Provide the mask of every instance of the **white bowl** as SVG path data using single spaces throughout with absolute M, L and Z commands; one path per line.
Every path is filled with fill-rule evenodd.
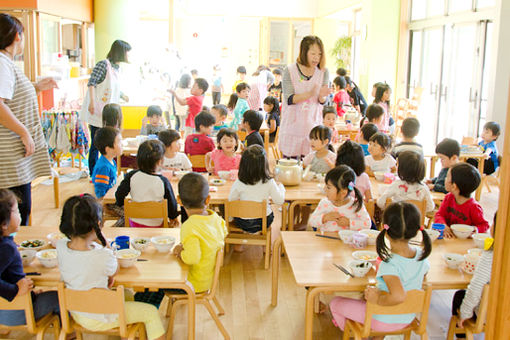
M 467 254 L 471 254 L 479 256 L 481 256 L 483 252 L 483 250 L 478 248 L 472 248 L 467 250 Z
M 363 277 L 369 272 L 372 267 L 372 264 L 368 261 L 358 260 L 354 260 L 349 263 L 349 267 L 355 277 Z
M 230 178 L 230 171 L 218 171 L 218 175 L 221 179 L 225 180 L 229 180 Z
M 19 252 L 22 260 L 23 266 L 27 266 L 30 265 L 35 258 L 37 251 L 35 250 L 20 250 Z
M 141 253 L 139 250 L 133 249 L 123 249 L 116 252 L 116 256 L 118 260 L 119 264 L 122 268 L 127 268 L 132 266 L 137 260 Z
M 20 248 L 26 250 L 39 250 L 42 248 L 46 245 L 46 242 L 44 240 L 36 239 L 29 239 L 31 240 L 26 240 L 21 242 L 20 244 Z M 35 243 L 33 242 L 38 242 L 36 243 L 40 245 L 33 244 Z
M 434 242 L 438 238 L 440 234 L 439 231 L 438 231 L 434 229 L 425 229 L 426 232 L 431 240 L 431 242 Z
M 361 250 L 359 251 L 354 251 L 352 254 L 353 258 L 357 260 L 363 261 L 367 261 L 373 263 L 371 264 L 375 264 L 377 259 L 378 255 L 375 251 Z
M 47 235 L 47 238 L 49 242 L 52 247 L 56 248 L 57 241 L 66 237 L 63 233 L 59 232 L 54 232 Z
M 474 231 L 474 227 L 469 225 L 461 224 L 454 224 L 450 226 L 450 227 L 457 238 L 462 239 L 467 239 Z
M 479 256 L 475 254 L 466 254 L 468 255 L 464 255 L 464 260 L 460 267 L 466 273 L 471 275 L 474 274 L 477 265 L 479 260 Z
M 447 265 L 449 269 L 457 269 L 464 261 L 464 256 L 459 254 L 453 253 L 445 253 L 444 255 L 443 253 L 443 258 Z
M 345 244 L 349 244 L 352 243 L 352 238 L 356 231 L 352 230 L 339 230 L 338 233 L 340 238 Z
M 491 234 L 485 233 L 480 233 L 478 234 L 474 234 L 472 237 L 474 241 L 476 247 L 479 248 L 483 249 L 484 247 L 485 239 L 492 236 L 489 235 Z
M 177 170 L 179 171 L 174 171 L 174 176 L 178 179 L 180 180 L 184 175 L 190 172 L 191 171 L 181 170 Z
M 169 252 L 173 247 L 175 243 L 176 239 L 172 236 L 157 236 L 151 238 L 151 243 L 154 245 L 158 252 L 164 253 L 165 252 Z
M 39 251 L 35 254 L 41 264 L 45 267 L 50 268 L 56 267 L 58 264 L 57 253 L 56 249 L 47 249 Z
M 381 171 L 375 171 L 374 173 L 374 177 L 375 177 L 377 181 L 384 181 L 384 176 L 385 172 Z
M 369 229 L 362 229 L 364 230 L 360 230 L 360 233 L 366 234 L 368 237 L 368 244 L 371 245 L 375 245 L 376 241 L 376 239 L 378 236 L 380 232 L 381 231 Z
M 139 237 L 131 239 L 131 243 L 132 245 L 136 250 L 143 251 L 148 247 L 150 243 L 150 239 L 148 238 L 142 237 Z

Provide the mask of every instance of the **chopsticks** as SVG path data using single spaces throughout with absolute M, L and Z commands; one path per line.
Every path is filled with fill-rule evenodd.
M 139 258 L 136 260 L 140 262 L 147 261 L 149 260 L 147 259 L 146 259 Z
M 38 276 L 39 276 L 42 274 L 38 272 L 28 272 L 26 273 L 25 274 L 25 275 Z
M 353 277 L 354 278 L 353 274 L 352 274 L 346 269 L 341 265 L 334 263 L 332 264 L 339 269 L 344 273 L 349 276 Z
M 315 234 L 315 236 L 320 237 L 332 239 L 339 240 L 341 239 L 338 237 L 331 236 L 319 234 Z

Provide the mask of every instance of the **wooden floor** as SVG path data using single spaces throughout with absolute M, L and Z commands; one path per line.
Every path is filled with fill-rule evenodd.
M 278 307 L 270 307 L 271 270 L 264 270 L 262 251 L 259 247 L 252 247 L 241 253 L 226 254 L 225 264 L 221 271 L 219 298 L 227 313 L 221 319 L 233 339 L 238 340 L 248 339 L 253 340 L 272 339 L 285 340 L 304 339 L 305 290 L 296 285 L 287 259 L 283 257 L 281 262 Z M 451 313 L 451 298 L 454 291 L 436 291 L 433 293 L 428 328 L 429 338 L 435 340 L 444 339 Z M 61 209 L 54 209 L 53 186 L 40 185 L 33 190 L 33 226 L 44 225 L 59 225 Z M 201 340 L 222 339 L 221 335 L 203 307 L 197 306 L 196 339 Z M 331 322 L 331 315 L 327 312 L 316 317 L 314 327 L 314 339 L 340 339 L 341 333 Z M 68 196 L 87 192 L 92 193 L 94 189 L 87 178 L 74 182 L 61 184 L 61 207 Z M 497 207 L 498 189 L 494 187 L 492 193 L 483 192 L 482 201 L 486 218 L 492 223 L 493 214 Z M 175 339 L 186 339 L 186 314 L 183 306 L 182 313 L 177 317 L 173 335 Z M 2 338 L 17 339 L 36 339 L 25 332 L 13 332 Z M 103 339 L 116 338 L 97 335 L 86 335 L 84 339 Z M 275 221 L 279 221 L 280 212 L 275 208 L 276 215 Z M 45 339 L 53 339 L 48 334 Z M 475 339 L 483 339 L 482 335 Z

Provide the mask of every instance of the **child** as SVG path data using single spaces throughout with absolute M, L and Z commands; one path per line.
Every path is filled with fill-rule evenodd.
M 268 201 L 267 208 L 267 227 L 269 228 L 274 218 L 269 202 L 270 197 L 274 204 L 280 205 L 284 203 L 285 189 L 282 183 L 277 184 L 270 175 L 267 157 L 264 149 L 258 145 L 252 145 L 245 150 L 242 155 L 239 168 L 238 178 L 234 183 L 231 188 L 228 201 L 241 200 L 260 202 L 264 200 Z M 246 232 L 251 233 L 255 233 L 262 230 L 262 223 L 261 219 L 248 219 L 234 218 L 235 224 Z
M 186 118 L 185 125 L 185 130 L 186 136 L 192 133 L 195 128 L 198 129 L 195 125 L 195 117 L 201 112 L 204 95 L 208 88 L 208 84 L 206 80 L 202 78 L 196 78 L 194 83 L 190 91 L 191 97 L 183 98 L 177 95 L 176 91 L 172 90 L 169 90 L 174 96 L 175 99 L 179 104 L 188 106 L 188 114 Z
M 161 131 L 166 129 L 162 122 L 162 110 L 160 106 L 156 105 L 150 105 L 147 110 L 147 114 L 142 121 L 142 127 L 139 135 L 157 135 Z M 146 124 L 148 119 L 149 123 L 150 124 Z
M 238 148 L 239 140 L 236 131 L 228 128 L 222 128 L 217 135 L 217 142 L 218 146 L 217 149 L 206 154 L 206 159 L 207 171 L 216 175 L 218 175 L 218 171 L 228 171 L 239 168 L 239 166 L 241 155 L 236 152 Z
M 124 200 L 130 193 L 132 201 L 137 202 L 161 201 L 167 198 L 168 212 L 168 216 L 171 220 L 171 225 L 177 225 L 178 223 L 176 219 L 179 215 L 176 200 L 172 188 L 168 179 L 159 173 L 162 166 L 165 152 L 165 146 L 160 140 L 147 140 L 140 145 L 137 154 L 138 170 L 130 171 L 124 178 L 117 189 L 115 194 L 116 200 L 116 205 L 120 207 L 124 207 Z M 162 218 L 145 219 L 133 218 L 129 220 L 130 227 L 161 227 L 163 222 Z
M 280 124 L 280 106 L 279 102 L 277 98 L 272 96 L 269 96 L 264 99 L 264 111 L 267 112 L 267 124 L 269 128 L 269 142 L 272 143 L 274 142 L 276 135 L 276 131 Z
M 483 210 L 479 203 L 470 197 L 479 185 L 481 180 L 481 177 L 477 169 L 468 163 L 459 163 L 450 167 L 448 171 L 445 183 L 445 187 L 448 192 L 434 218 L 435 223 L 445 224 L 445 229 L 444 233 L 445 237 L 450 238 L 455 237 L 450 227 L 453 224 L 463 224 L 475 226 L 479 233 L 484 233 L 490 228 L 483 215 Z
M 95 288 L 110 289 L 114 281 L 114 277 L 119 269 L 117 260 L 113 251 L 109 248 L 100 228 L 101 222 L 101 207 L 90 194 L 82 194 L 68 198 L 64 205 L 59 229 L 68 238 L 57 241 L 57 256 L 59 264 L 60 275 L 67 288 L 75 290 L 85 291 Z M 157 309 L 153 305 L 132 301 L 124 301 L 126 323 L 143 322 L 149 339 L 164 339 L 164 329 Z M 92 331 L 99 331 L 111 329 L 119 326 L 118 314 L 95 314 L 75 312 L 71 312 L 74 321 Z
M 114 159 L 122 153 L 122 147 L 120 131 L 112 127 L 104 127 L 97 130 L 94 139 L 94 144 L 101 154 L 94 168 L 92 176 L 92 182 L 94 186 L 95 193 L 97 198 L 100 199 L 105 195 L 108 190 L 116 184 L 117 176 L 117 167 Z
M 247 71 L 245 66 L 239 66 L 236 71 L 236 73 L 237 79 L 232 87 L 232 92 L 235 93 L 237 92 L 237 87 L 240 83 L 244 83 L 246 77 Z
M 380 105 L 376 104 L 372 104 L 370 105 L 369 105 L 366 111 L 366 116 L 361 120 L 360 125 L 361 127 L 368 122 L 369 123 L 373 123 L 379 128 L 377 129 L 382 131 L 383 126 L 384 110 Z
M 365 301 L 382 306 L 394 306 L 403 302 L 407 291 L 422 289 L 423 280 L 430 267 L 429 261 L 425 259 L 430 255 L 432 248 L 431 241 L 427 233 L 420 224 L 420 213 L 415 205 L 404 202 L 392 203 L 384 212 L 383 217 L 384 227 L 379 234 L 376 240 L 376 250 L 382 261 L 376 273 L 377 287 L 366 286 L 364 294 Z M 361 323 L 365 321 L 366 302 L 362 300 L 357 300 L 341 297 L 335 297 L 330 304 L 334 325 L 344 330 L 346 318 Z M 372 331 L 389 332 L 398 330 L 403 328 L 413 321 L 415 314 L 401 314 L 397 315 L 374 315 L 371 322 Z M 421 230 L 423 249 L 410 246 L 409 241 L 418 234 Z M 391 244 L 391 250 L 386 246 L 387 241 Z
M 212 93 L 213 105 L 217 105 L 220 104 L 221 100 L 221 95 L 223 91 L 222 76 L 218 73 L 222 70 L 221 69 L 219 65 L 215 65 L 213 68 L 213 76 Z
M 338 148 L 335 166 L 346 165 L 350 167 L 356 174 L 355 186 L 360 192 L 364 198 L 365 202 L 367 202 L 372 199 L 371 190 L 371 185 L 369 177 L 365 172 L 365 160 L 361 146 L 354 142 L 347 140 Z
M 120 130 L 122 126 L 122 111 L 120 105 L 112 103 L 105 105 L 102 112 L 102 117 L 103 127 L 107 127 L 107 126 L 115 128 Z
M 264 141 L 262 137 L 259 132 L 260 127 L 263 121 L 263 117 L 259 112 L 252 110 L 247 110 L 244 114 L 242 124 L 242 128 L 248 132 L 244 142 L 245 148 L 256 144 L 262 146 L 264 149 Z
M 324 106 L 323 111 L 323 124 L 330 129 L 331 133 L 331 143 L 333 144 L 338 143 L 339 139 L 338 131 L 337 130 L 335 126 L 335 124 L 337 117 L 337 113 L 334 107 L 332 106 Z
M 207 135 L 210 135 L 212 131 L 215 120 L 214 116 L 207 112 L 202 112 L 196 116 L 194 125 L 195 125 L 198 133 L 188 135 L 185 141 L 185 153 L 188 155 L 204 155 L 210 151 L 214 150 L 215 146 L 214 141 Z M 204 168 L 193 168 L 193 171 L 204 172 L 207 170 Z
M 343 117 L 344 113 L 345 115 L 345 110 L 343 109 L 343 105 L 350 105 L 350 99 L 349 94 L 345 91 L 346 83 L 345 78 L 340 76 L 337 76 L 333 81 L 335 88 L 336 93 L 333 99 L 334 104 L 335 102 L 336 109 L 338 116 Z
M 388 84 L 385 84 L 377 86 L 374 100 L 374 104 L 378 104 L 382 107 L 384 111 L 384 115 L 382 120 L 381 125 L 378 125 L 378 129 L 386 133 L 392 133 L 394 128 L 394 121 L 390 113 L 391 104 L 390 103 L 391 90 Z
M 391 145 L 390 139 L 385 133 L 378 132 L 371 137 L 369 143 L 369 151 L 370 155 L 365 157 L 365 162 L 367 166 L 366 171 L 369 176 L 374 176 L 374 172 L 396 172 L 396 161 L 391 155 L 387 154 L 387 152 Z
M 324 174 L 331 170 L 335 165 L 336 153 L 335 155 L 334 149 L 330 143 L 331 139 L 331 133 L 330 129 L 322 125 L 318 125 L 311 130 L 309 134 L 310 144 L 313 151 L 303 158 L 303 165 L 306 167 L 310 166 L 310 171 L 321 174 Z
M 495 142 L 500 134 L 500 125 L 496 122 L 487 122 L 484 126 L 482 136 L 481 134 L 482 140 L 478 144 L 487 157 L 484 163 L 484 174 L 489 175 L 495 172 L 499 165 L 498 154 L 497 146 Z M 466 161 L 476 167 L 478 167 L 478 161 L 471 158 Z
M 415 142 L 415 137 L 418 135 L 420 126 L 419 120 L 413 117 L 409 117 L 404 120 L 401 127 L 401 131 L 403 136 L 402 141 L 395 146 L 393 150 L 392 154 L 396 159 L 401 151 L 414 151 L 418 153 L 423 156 L 423 149 L 421 144 Z
M 281 102 L 282 96 L 282 70 L 278 68 L 275 68 L 272 72 L 274 76 L 274 81 L 272 85 L 270 86 L 268 90 L 269 90 L 270 96 L 275 97 L 280 102 Z
M 228 115 L 228 111 L 226 106 L 222 104 L 216 104 L 218 105 L 214 105 L 211 109 L 211 114 L 215 115 L 215 123 L 213 129 L 213 136 L 216 136 L 221 129 L 229 127 L 228 126 L 225 121 Z
M 164 144 L 165 148 L 164 159 L 163 164 L 163 168 L 176 171 L 183 170 L 192 170 L 192 165 L 188 157 L 184 153 L 180 152 L 181 148 L 180 138 L 181 139 L 180 133 L 175 130 L 170 129 L 162 131 L 158 134 L 158 139 Z
M 176 130 L 184 130 L 186 115 L 188 114 L 188 110 L 187 105 L 182 105 L 175 100 L 175 97 L 173 101 L 175 111 L 176 119 Z M 178 85 L 175 91 L 176 95 L 182 98 L 188 98 L 190 95 L 190 90 L 191 76 L 186 73 L 181 76 Z
M 458 142 L 453 139 L 446 138 L 439 143 L 436 147 L 435 151 L 441 161 L 442 168 L 438 176 L 427 181 L 429 189 L 437 192 L 441 192 L 447 194 L 448 192 L 445 187 L 445 181 L 449 168 L 459 162 L 460 150 L 460 146 Z
M 25 275 L 23 268 L 22 259 L 15 243 L 13 237 L 19 229 L 21 219 L 18 207 L 18 200 L 12 191 L 5 189 L 0 189 L 0 256 L 1 260 L 0 269 L 0 297 L 10 302 L 17 297 L 27 294 L 31 294 L 35 320 L 38 320 L 44 316 L 51 313 L 58 314 L 59 310 L 58 296 L 56 291 L 48 291 L 37 293 L 32 292 L 34 285 L 32 280 Z M 0 324 L 9 326 L 26 325 L 25 310 L 0 310 Z
M 249 110 L 249 106 L 247 101 L 250 91 L 250 86 L 245 83 L 239 83 L 236 88 L 237 101 L 236 102 L 235 107 L 233 111 L 233 119 L 230 125 L 230 127 L 234 129 L 238 129 L 238 125 L 241 124 L 244 113 Z
M 414 200 L 421 201 L 426 200 L 426 212 L 433 211 L 435 206 L 429 191 L 426 185 L 422 183 L 425 176 L 425 163 L 422 155 L 414 151 L 404 151 L 400 153 L 398 160 L 398 177 L 400 178 L 392 183 L 377 200 L 377 204 L 379 208 L 384 209 L 387 199 L 391 199 L 395 202 L 410 200 Z
M 194 69 L 193 68 L 190 72 L 191 76 L 194 80 L 198 79 L 198 70 Z
M 359 143 L 363 150 L 364 156 L 366 156 L 370 155 L 369 150 L 368 152 L 369 141 L 371 137 L 379 131 L 376 124 L 371 123 L 366 123 L 361 127 L 359 137 Z
M 346 89 L 351 99 L 351 103 L 355 109 L 363 115 L 367 114 L 366 113 L 367 106 L 368 106 L 366 101 L 363 95 L 356 84 L 355 84 L 349 76 L 345 76 L 346 84 Z
M 318 229 L 322 232 L 336 232 L 342 229 L 349 229 L 353 230 L 370 229 L 371 225 L 371 219 L 363 204 L 363 197 L 360 191 L 355 187 L 356 175 L 352 169 L 346 165 L 339 165 L 327 173 L 325 179 L 325 184 L 326 198 L 321 199 L 316 209 L 309 218 L 309 226 L 315 230 Z M 354 199 L 350 196 L 354 192 Z
M 227 107 L 229 114 L 233 114 L 233 112 L 237 103 L 238 97 L 236 93 L 233 93 L 229 98 L 229 100 L 227 104 Z

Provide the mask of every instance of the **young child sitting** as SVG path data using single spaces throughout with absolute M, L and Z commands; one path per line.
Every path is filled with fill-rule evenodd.
M 346 165 L 339 165 L 327 173 L 325 179 L 325 184 L 326 198 L 321 199 L 316 209 L 311 215 L 308 224 L 312 229 L 327 232 L 335 232 L 343 229 L 358 230 L 371 228 L 371 219 L 363 204 L 363 197 L 361 193 L 355 186 L 356 179 L 356 175 L 352 169 Z M 353 200 L 351 193 L 355 193 Z
M 376 104 L 372 104 L 370 105 L 369 105 L 366 111 L 366 116 L 361 120 L 360 124 L 361 128 L 364 124 L 368 123 L 372 123 L 375 124 L 378 128 L 378 130 L 381 130 L 383 118 L 384 118 L 384 110 L 381 105 Z
M 278 99 L 271 96 L 267 96 L 264 100 L 263 104 L 265 113 L 267 111 L 267 123 L 269 130 L 269 142 L 272 143 L 274 142 L 276 135 L 276 131 L 280 124 L 280 105 Z
M 147 114 L 142 121 L 142 127 L 139 135 L 157 135 L 161 131 L 166 129 L 162 121 L 162 110 L 160 106 L 156 105 L 150 105 L 147 110 Z M 148 120 L 149 124 L 146 124 Z
M 194 125 L 196 126 L 197 133 L 188 135 L 185 141 L 185 153 L 192 156 L 195 155 L 204 155 L 213 150 L 214 150 L 215 146 L 214 141 L 207 135 L 210 135 L 212 131 L 215 120 L 214 116 L 212 114 L 203 111 L 195 117 Z M 204 168 L 193 168 L 193 171 L 201 172 L 205 172 L 207 170 Z
M 213 127 L 213 131 L 211 135 L 216 136 L 221 129 L 225 128 L 229 127 L 228 126 L 225 121 L 226 121 L 228 115 L 228 111 L 226 106 L 222 104 L 216 104 L 218 105 L 214 105 L 211 109 L 211 114 L 215 115 L 215 123 Z
M 484 233 L 490 228 L 483 215 L 483 210 L 480 204 L 470 197 L 479 185 L 481 180 L 481 177 L 477 169 L 471 165 L 466 163 L 459 163 L 450 167 L 448 171 L 445 183 L 445 187 L 448 192 L 434 218 L 435 223 L 440 223 L 445 225 L 444 235 L 448 238 L 455 237 L 450 227 L 453 224 L 464 224 L 476 227 L 479 233 Z
M 495 170 L 499 167 L 499 163 L 497 146 L 495 142 L 500 134 L 500 125 L 496 122 L 487 122 L 484 126 L 483 131 L 481 136 L 482 140 L 478 144 L 487 157 L 484 163 L 484 174 L 489 175 L 495 172 Z M 470 158 L 466 161 L 476 167 L 478 167 L 478 160 Z
M 238 148 L 239 140 L 237 134 L 233 129 L 224 128 L 219 131 L 217 138 L 218 148 L 206 154 L 206 161 L 207 171 L 216 175 L 218 175 L 218 171 L 229 171 L 234 169 L 238 169 L 241 157 L 241 154 L 236 153 Z
M 180 152 L 181 148 L 181 143 L 180 141 L 181 137 L 180 133 L 172 129 L 161 131 L 158 135 L 158 139 L 164 144 L 165 148 L 163 167 L 164 169 L 177 171 L 182 170 L 192 170 L 192 165 L 189 159 L 184 153 Z
M 249 110 L 244 113 L 242 124 L 242 128 L 248 133 L 244 141 L 244 146 L 248 147 L 252 145 L 261 145 L 264 149 L 264 141 L 262 137 L 259 132 L 260 126 L 262 125 L 263 119 L 262 115 L 258 112 L 253 110 Z
M 185 125 L 185 130 L 186 136 L 192 133 L 194 129 L 199 129 L 195 125 L 195 117 L 201 112 L 203 103 L 204 95 L 208 88 L 208 84 L 206 80 L 202 78 L 196 78 L 192 87 L 190 91 L 191 96 L 186 98 L 181 97 L 173 90 L 169 90 L 173 95 L 175 99 L 179 104 L 188 106 L 188 114 L 186 118 Z
M 390 139 L 385 133 L 378 132 L 371 137 L 369 143 L 369 151 L 370 155 L 365 157 L 365 162 L 367 167 L 366 171 L 369 176 L 374 176 L 375 172 L 396 172 L 396 162 L 394 158 L 387 153 L 391 145 Z
M 331 144 L 335 144 L 339 142 L 339 135 L 337 130 L 335 126 L 335 123 L 337 118 L 337 114 L 335 108 L 332 106 L 324 106 L 323 111 L 323 125 L 329 128 L 331 132 Z
M 103 127 L 107 127 L 107 126 L 115 128 L 120 130 L 122 126 L 122 112 L 121 108 L 119 104 L 111 103 L 104 105 L 104 107 L 102 113 L 102 117 Z
M 437 177 L 431 179 L 426 182 L 430 190 L 447 194 L 448 192 L 445 187 L 445 182 L 448 171 L 451 166 L 456 164 L 459 162 L 460 150 L 460 146 L 458 142 L 454 139 L 444 138 L 436 147 L 435 151 L 438 157 L 440 158 L 442 167 Z
M 90 194 L 82 194 L 68 198 L 64 205 L 59 230 L 68 238 L 57 241 L 57 255 L 61 280 L 63 280 L 67 288 L 75 290 L 86 291 L 94 288 L 111 289 L 116 275 L 119 269 L 117 259 L 113 251 L 107 246 L 107 242 L 100 228 L 101 222 L 101 207 Z M 154 306 L 145 303 L 125 300 L 124 305 L 127 325 L 137 322 L 144 322 L 148 339 L 164 339 L 165 330 L 157 310 Z M 75 312 L 71 312 L 71 317 L 79 324 L 90 331 L 101 331 L 119 327 L 118 314 L 95 314 Z
M 415 142 L 415 137 L 418 135 L 420 126 L 418 119 L 411 117 L 404 119 L 401 127 L 401 131 L 403 136 L 402 141 L 395 146 L 392 153 L 393 157 L 397 158 L 400 152 L 405 151 L 413 151 L 417 152 L 423 156 L 423 148 L 421 144 Z
M 346 85 L 345 77 L 337 76 L 333 81 L 335 88 L 335 92 L 336 92 L 334 96 L 333 101 L 336 107 L 337 114 L 341 117 L 345 114 L 345 110 L 343 108 L 344 105 L 349 105 L 351 104 L 349 95 L 345 89 Z
M 355 187 L 359 190 L 363 197 L 365 202 L 367 202 L 372 198 L 371 191 L 371 185 L 369 177 L 365 171 L 365 160 L 361 146 L 354 142 L 347 140 L 338 148 L 335 166 L 346 165 L 350 167 L 356 174 Z
M 122 153 L 121 135 L 118 129 L 111 127 L 104 127 L 97 130 L 94 139 L 94 144 L 101 154 L 100 157 L 95 165 L 92 176 L 92 182 L 94 186 L 95 194 L 98 199 L 102 198 L 110 188 L 116 184 L 117 176 L 117 167 L 114 159 Z
M 377 204 L 379 208 L 384 209 L 387 199 L 390 199 L 394 202 L 405 201 L 409 200 L 426 201 L 426 211 L 429 212 L 434 210 L 435 205 L 428 188 L 425 184 L 422 183 L 426 171 L 424 159 L 420 154 L 414 151 L 402 151 L 399 156 L 398 161 L 398 166 L 397 171 L 399 179 L 393 182 L 389 187 L 385 189 L 383 193 L 377 200 Z
M 361 127 L 359 137 L 359 143 L 363 150 L 364 156 L 366 156 L 370 155 L 369 150 L 368 152 L 369 141 L 371 137 L 375 134 L 379 132 L 379 131 L 376 124 L 371 123 L 366 123 Z
M 137 202 L 161 201 L 166 198 L 168 207 L 168 216 L 171 220 L 171 226 L 178 225 L 177 218 L 179 214 L 175 197 L 172 188 L 168 179 L 159 173 L 162 166 L 165 152 L 165 146 L 160 140 L 147 140 L 140 145 L 137 154 L 138 170 L 134 170 L 127 173 L 117 189 L 115 194 L 116 200 L 116 205 L 120 207 L 124 207 L 124 200 L 130 193 L 132 201 Z M 145 219 L 133 218 L 129 220 L 130 227 L 162 227 L 163 219 L 159 218 Z
M 310 167 L 310 171 L 320 174 L 324 174 L 331 170 L 335 165 L 336 153 L 335 155 L 334 149 L 330 143 L 331 139 L 331 130 L 327 127 L 323 125 L 319 125 L 311 129 L 309 134 L 310 144 L 313 151 L 303 158 L 303 166 Z
M 250 91 L 250 87 L 247 83 L 241 82 L 236 87 L 236 92 L 237 98 L 235 106 L 233 112 L 233 119 L 230 125 L 231 128 L 235 129 L 239 129 L 239 125 L 243 121 L 243 117 L 244 113 L 250 109 L 247 101 Z

